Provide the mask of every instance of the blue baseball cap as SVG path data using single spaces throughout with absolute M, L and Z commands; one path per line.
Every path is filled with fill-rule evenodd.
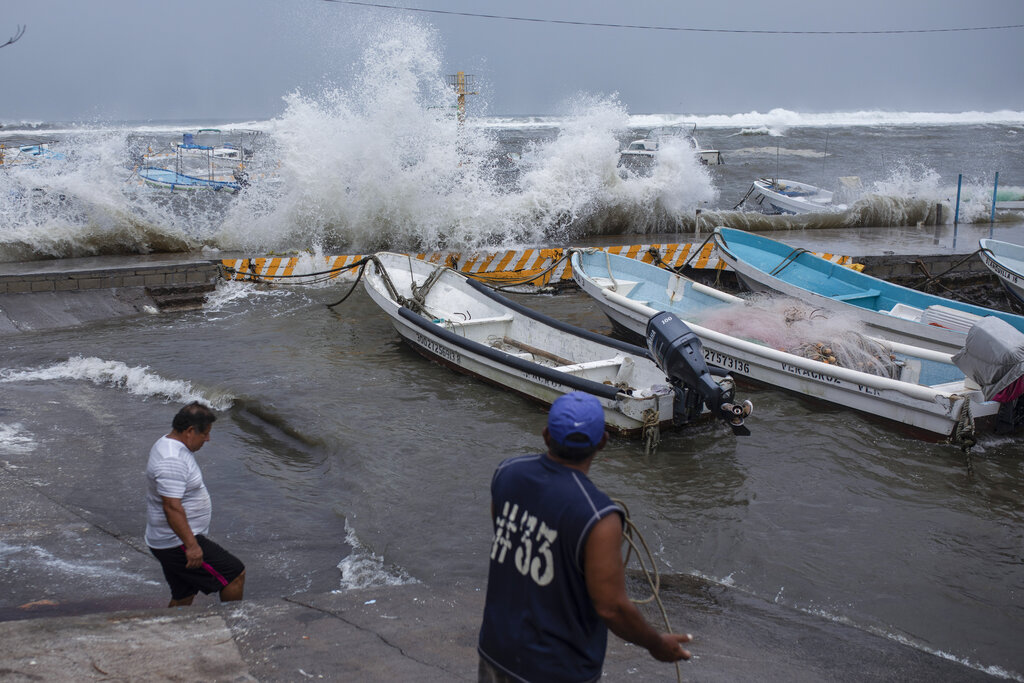
M 561 396 L 554 401 L 549 411 L 547 426 L 550 438 L 561 446 L 573 448 L 596 448 L 603 438 L 605 431 L 605 424 L 603 408 L 597 398 L 587 393 L 576 391 Z M 570 440 L 572 436 L 577 437 Z

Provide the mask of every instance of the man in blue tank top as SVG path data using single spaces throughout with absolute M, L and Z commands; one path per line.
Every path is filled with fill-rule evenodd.
M 586 477 L 595 454 L 607 443 L 603 410 L 596 397 L 579 391 L 560 396 L 551 406 L 543 436 L 549 451 L 545 454 L 515 457 L 502 461 L 492 478 L 491 492 L 495 534 L 491 550 L 487 594 L 478 648 L 480 655 L 479 682 L 496 683 L 511 681 L 593 682 L 601 677 L 609 628 L 623 639 L 646 648 L 658 660 L 668 662 L 691 658 L 681 644 L 691 640 L 691 635 L 661 634 L 649 625 L 626 594 L 621 546 L 623 535 L 623 512 Z

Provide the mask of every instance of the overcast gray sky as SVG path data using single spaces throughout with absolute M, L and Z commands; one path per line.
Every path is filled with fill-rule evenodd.
M 474 73 L 488 114 L 557 114 L 568 97 L 580 92 L 603 96 L 615 93 L 630 113 L 740 113 L 783 108 L 801 112 L 876 111 L 1024 111 L 1024 29 L 924 33 L 802 35 L 619 28 L 402 11 L 318 0 L 2 0 L 0 43 L 25 25 L 24 37 L 0 51 L 0 121 L 85 121 L 215 119 L 237 121 L 270 119 L 284 111 L 283 96 L 299 88 L 308 93 L 329 82 L 346 87 L 373 27 L 403 16 L 433 27 L 443 70 Z M 910 31 L 1024 24 L 1022 0 L 770 0 L 723 0 L 706 4 L 671 0 L 476 0 L 400 0 L 381 4 L 542 20 L 742 31 Z

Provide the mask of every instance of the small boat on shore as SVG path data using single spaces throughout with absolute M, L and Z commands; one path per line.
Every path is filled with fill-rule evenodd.
M 760 178 L 755 180 L 747 194 L 736 207 L 742 205 L 749 197 L 753 197 L 752 202 L 760 207 L 763 212 L 770 214 L 790 214 L 794 215 L 841 210 L 846 206 L 833 204 L 833 192 L 809 184 L 791 180 L 768 178 Z
M 1024 305 L 1024 246 L 992 239 L 982 239 L 978 241 L 981 248 L 980 257 L 983 262 L 999 279 L 1004 288 L 1017 303 Z
M 777 291 L 827 310 L 850 312 L 864 321 L 874 336 L 952 354 L 963 347 L 967 333 L 975 323 L 987 316 L 1000 318 L 1019 331 L 1024 332 L 1024 317 L 929 294 L 888 282 L 831 262 L 801 248 L 794 248 L 766 237 L 720 226 L 713 234 L 718 256 L 736 272 L 743 283 L 752 291 Z
M 458 271 L 400 254 L 378 253 L 363 274 L 367 294 L 389 315 L 396 330 L 413 349 L 433 361 L 548 405 L 564 393 L 576 390 L 595 395 L 603 405 L 608 431 L 629 435 L 642 435 L 647 443 L 656 443 L 659 430 L 688 423 L 703 416 L 705 403 L 714 403 L 719 417 L 731 410 L 733 427 L 739 427 L 748 411 L 733 403 L 733 380 L 724 372 L 713 377 L 701 358 L 693 363 L 691 377 L 681 378 L 658 366 L 649 350 L 566 324 L 511 301 Z
M 676 145 L 683 149 L 691 150 L 701 165 L 718 165 L 723 163 L 721 154 L 718 150 L 702 148 L 695 136 L 696 124 L 687 124 L 687 126 L 665 126 L 652 129 L 645 138 L 633 140 L 619 154 L 618 166 L 629 170 L 639 175 L 649 175 L 657 164 L 659 155 L 667 146 Z
M 791 302 L 752 302 L 692 281 L 673 272 L 641 261 L 596 250 L 573 250 L 570 259 L 574 279 L 608 317 L 615 328 L 631 337 L 644 336 L 648 318 L 660 311 L 669 311 L 682 318 L 701 341 L 705 362 L 725 368 L 738 377 L 849 408 L 942 437 L 954 438 L 975 418 L 988 418 L 999 413 L 1000 403 L 985 400 L 978 386 L 972 386 L 950 355 L 868 337 L 843 322 L 829 321 L 807 309 L 801 311 Z

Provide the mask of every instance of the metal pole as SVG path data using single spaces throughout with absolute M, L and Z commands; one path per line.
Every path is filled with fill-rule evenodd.
M 961 193 L 962 178 L 962 174 L 958 174 L 958 178 L 955 213 L 954 223 L 954 227 L 958 226 L 959 218 L 959 213 Z
M 995 174 L 995 180 L 994 184 L 993 193 L 992 203 L 990 217 L 990 224 L 994 224 L 995 213 L 996 207 L 997 193 L 999 173 L 998 170 Z
M 465 75 L 462 71 L 456 73 L 457 81 L 457 88 L 458 120 L 461 125 L 465 120 L 465 104 L 466 100 Z
M 825 147 L 822 159 L 822 169 L 821 182 L 822 186 L 825 186 L 825 167 L 827 155 L 827 151 L 829 131 L 826 131 Z

